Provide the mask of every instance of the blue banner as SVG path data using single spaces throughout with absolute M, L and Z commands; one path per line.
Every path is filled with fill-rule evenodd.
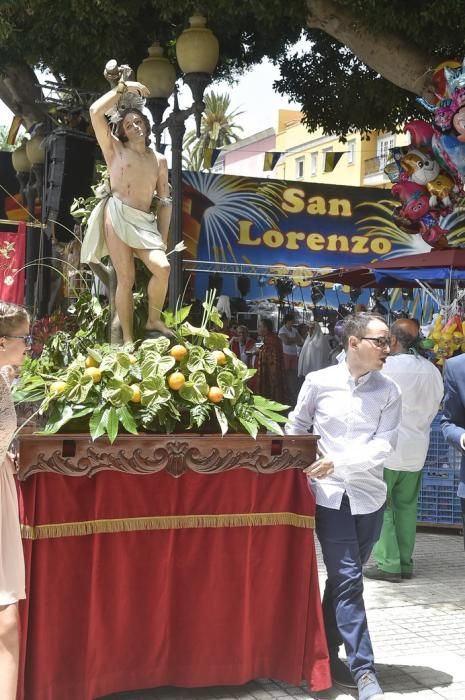
M 223 294 L 238 296 L 237 275 L 247 275 L 250 279 L 249 299 L 258 299 L 276 295 L 274 288 L 277 276 L 290 276 L 300 298 L 309 299 L 311 281 L 315 270 L 364 265 L 373 261 L 429 251 L 429 247 L 418 234 L 409 234 L 397 228 L 392 219 L 392 212 L 398 204 L 391 196 L 390 190 L 219 175 L 193 172 L 183 172 L 183 230 L 189 258 L 196 261 L 189 267 L 195 276 L 195 295 L 201 297 L 208 284 L 208 275 L 214 272 L 223 273 Z M 465 228 L 459 223 L 451 232 L 455 245 L 465 241 Z

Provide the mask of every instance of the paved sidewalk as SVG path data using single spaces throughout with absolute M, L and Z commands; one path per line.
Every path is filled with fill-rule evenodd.
M 380 681 L 385 693 L 386 700 L 465 700 L 465 556 L 462 536 L 437 531 L 432 534 L 421 532 L 417 535 L 414 578 L 397 583 L 390 583 L 365 580 L 365 598 Z M 335 688 L 311 695 L 305 685 L 295 687 L 270 679 L 259 679 L 239 687 L 221 687 L 196 689 L 162 688 L 152 691 L 112 695 L 111 700 L 291 700 L 309 700 L 315 698 L 327 700 L 350 700 L 358 695 L 339 691 Z M 324 580 L 324 568 L 319 555 L 320 585 Z

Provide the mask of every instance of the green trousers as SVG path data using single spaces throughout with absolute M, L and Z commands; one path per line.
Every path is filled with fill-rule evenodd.
M 422 472 L 397 471 L 384 468 L 384 479 L 387 485 L 387 498 L 381 535 L 373 550 L 373 556 L 379 568 L 389 573 L 408 574 L 412 572 L 413 564 L 412 557 L 415 543 L 418 493 L 420 488 Z

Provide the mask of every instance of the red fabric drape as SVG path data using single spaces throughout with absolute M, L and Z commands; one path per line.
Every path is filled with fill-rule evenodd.
M 0 300 L 11 302 L 18 304 L 23 304 L 24 300 L 24 270 L 22 269 L 25 263 L 26 235 L 26 226 L 24 222 L 18 222 L 18 230 L 16 233 L 8 232 L 0 232 Z
M 195 686 L 241 684 L 258 677 L 272 677 L 296 684 L 305 678 L 314 691 L 331 686 L 323 628 L 312 530 L 284 525 L 265 526 L 173 529 L 25 540 L 28 599 L 21 605 L 22 639 L 19 699 L 23 700 L 90 700 L 113 692 L 166 685 Z M 115 518 L 202 514 L 291 512 L 306 515 L 313 515 L 314 506 L 303 475 L 296 470 L 260 476 L 243 469 L 219 475 L 186 474 L 177 480 L 163 472 L 145 477 L 103 472 L 91 479 L 39 474 L 20 484 L 22 522 L 32 525 Z

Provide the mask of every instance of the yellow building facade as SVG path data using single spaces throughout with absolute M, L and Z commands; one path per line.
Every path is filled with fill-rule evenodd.
M 410 142 L 410 136 L 403 134 L 389 134 L 373 132 L 368 140 L 357 133 L 348 135 L 346 143 L 340 143 L 338 135 L 325 135 L 321 129 L 310 133 L 302 122 L 303 114 L 297 111 L 279 110 L 275 149 L 283 154 L 275 168 L 273 177 L 286 180 L 312 182 L 337 185 L 368 186 L 383 188 L 391 188 L 391 183 L 383 171 L 391 148 L 406 145 Z M 331 172 L 325 172 L 326 154 L 344 152 L 338 163 Z

